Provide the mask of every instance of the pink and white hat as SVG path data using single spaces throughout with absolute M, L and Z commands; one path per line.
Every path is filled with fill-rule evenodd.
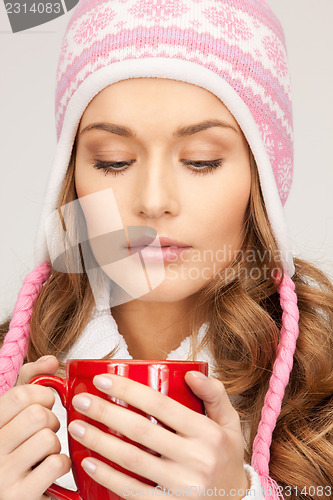
M 36 243 L 35 264 L 40 264 L 48 258 L 44 227 L 47 216 L 55 209 L 81 116 L 91 99 L 106 86 L 121 80 L 138 77 L 170 78 L 194 84 L 207 89 L 221 99 L 236 119 L 250 146 L 257 164 L 266 208 L 273 231 L 278 243 L 285 270 L 291 278 L 295 272 L 283 207 L 291 187 L 293 172 L 293 135 L 291 89 L 284 34 L 279 21 L 264 0 L 172 0 L 166 1 L 154 0 L 81 0 L 75 9 L 65 32 L 58 64 L 55 109 L 58 146 L 47 189 L 45 203 Z
M 18 299 L 10 329 L 0 354 L 1 371 L 0 388 L 4 392 L 14 384 L 25 354 L 29 336 L 29 321 L 34 301 L 49 273 L 49 257 L 44 226 L 49 215 L 56 209 L 61 187 L 67 170 L 75 137 L 82 114 L 95 95 L 110 84 L 130 78 L 143 77 L 167 78 L 195 84 L 215 94 L 226 106 L 237 121 L 247 140 L 255 158 L 268 217 L 281 254 L 284 271 L 283 279 L 277 288 L 284 313 L 279 348 L 253 448 L 252 464 L 261 476 L 264 488 L 274 483 L 269 477 L 269 452 L 272 436 L 292 367 L 298 331 L 298 319 L 299 315 L 292 277 L 295 271 L 283 207 L 289 194 L 293 175 L 293 134 L 291 88 L 284 34 L 280 23 L 265 0 L 138 0 L 80 0 L 73 12 L 64 36 L 58 65 L 55 108 L 58 145 L 49 180 L 35 248 L 35 263 L 37 267 L 27 278 Z M 22 313 L 22 303 L 29 294 L 30 300 L 25 319 L 18 322 L 17 316 Z

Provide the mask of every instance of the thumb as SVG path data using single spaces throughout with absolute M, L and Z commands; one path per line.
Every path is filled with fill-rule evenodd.
M 221 426 L 239 424 L 239 417 L 237 412 L 233 407 L 225 390 L 225 388 L 222 382 L 216 378 L 212 377 L 207 377 L 200 372 L 194 371 L 190 371 L 185 374 L 185 380 L 194 394 L 198 397 L 203 400 L 207 416 L 217 423 Z
M 27 363 L 22 366 L 19 373 L 16 385 L 20 385 L 27 384 L 35 377 L 42 374 L 55 374 L 59 367 L 59 362 L 57 358 L 52 355 L 44 356 L 40 358 L 34 362 Z

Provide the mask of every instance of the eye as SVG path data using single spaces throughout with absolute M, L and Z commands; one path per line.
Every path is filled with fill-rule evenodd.
M 217 159 L 215 160 L 207 161 L 203 160 L 199 161 L 184 161 L 182 162 L 186 165 L 191 165 L 197 167 L 194 169 L 190 169 L 190 173 L 195 175 L 199 174 L 203 175 L 208 173 L 216 169 L 222 165 L 222 159 Z
M 216 169 L 222 165 L 222 159 L 217 159 L 215 160 L 203 160 L 197 161 L 181 160 L 182 163 L 187 166 L 193 166 L 194 168 L 189 169 L 191 174 L 198 175 L 196 174 L 202 175 L 206 174 Z M 135 160 L 116 162 L 107 161 L 95 160 L 94 167 L 97 170 L 103 170 L 106 176 L 108 174 L 117 175 L 126 170 Z
M 109 172 L 113 175 L 117 175 L 128 168 L 135 160 L 116 162 L 95 160 L 94 167 L 95 169 L 104 171 L 106 176 Z

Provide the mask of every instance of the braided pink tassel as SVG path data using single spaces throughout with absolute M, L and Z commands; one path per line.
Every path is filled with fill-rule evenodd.
M 291 278 L 284 272 L 283 281 L 277 289 L 280 295 L 280 303 L 283 311 L 282 318 L 282 325 L 279 344 L 277 354 L 269 384 L 269 388 L 266 395 L 257 434 L 254 440 L 251 464 L 260 476 L 264 497 L 270 500 L 275 500 L 282 497 L 277 491 L 278 485 L 269 475 L 270 447 L 272 440 L 272 436 L 281 407 L 285 389 L 288 383 L 293 365 L 294 354 L 299 331 L 298 323 L 299 319 L 299 311 L 297 305 L 297 296 L 295 292 L 295 285 Z M 280 278 L 280 272 L 275 281 L 276 284 Z
M 50 266 L 48 262 L 45 262 L 30 273 L 25 279 L 18 296 L 10 326 L 2 347 L 0 351 L 0 396 L 15 385 L 19 371 L 22 365 L 27 352 L 27 348 L 30 334 L 30 321 L 34 304 L 43 285 L 50 275 Z

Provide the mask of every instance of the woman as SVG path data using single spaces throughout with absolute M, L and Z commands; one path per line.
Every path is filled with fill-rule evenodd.
M 207 414 L 206 428 L 194 431 L 196 460 L 189 462 L 191 440 L 186 436 L 161 480 L 162 465 L 155 470 L 143 455 L 136 467 L 144 467 L 147 477 L 171 489 L 176 466 L 181 484 L 187 481 L 239 491 L 254 487 L 256 498 L 276 498 L 279 492 L 290 498 L 321 498 L 332 494 L 332 352 L 333 287 L 328 278 L 313 266 L 292 256 L 283 211 L 292 180 L 292 130 L 290 86 L 282 27 L 264 1 L 168 3 L 153 5 L 142 2 L 95 2 L 82 0 L 75 9 L 64 38 L 58 69 L 56 112 L 58 148 L 47 192 L 41 226 L 36 245 L 36 268 L 23 287 L 1 353 L 3 394 L 0 404 L 6 411 L 0 428 L 3 439 L 15 434 L 17 440 L 1 452 L 8 462 L 0 471 L 11 493 L 31 490 L 31 498 L 39 498 L 50 484 L 70 469 L 57 440 L 42 449 L 44 427 L 58 432 L 59 424 L 51 411 L 52 399 L 46 388 L 25 386 L 37 373 L 63 373 L 65 359 L 72 357 L 119 357 L 209 360 L 211 378 L 201 383 L 188 375 L 186 381 L 205 403 Z M 94 236 L 133 227 L 151 230 L 149 244 L 162 252 L 162 267 L 148 260 L 154 250 L 142 248 L 148 277 L 156 284 L 144 293 L 143 278 L 136 290 L 128 279 L 118 284 L 126 294 L 108 293 L 107 286 L 99 289 L 97 276 L 101 271 L 115 283 L 130 269 L 113 255 L 111 262 L 103 260 L 103 244 L 93 246 Z M 61 233 L 52 233 L 54 210 L 74 206 L 74 218 L 83 210 L 93 255 L 100 266 L 74 270 L 68 260 L 59 266 L 59 252 L 51 245 L 61 239 Z M 93 478 L 119 494 L 128 480 L 94 460 Z M 29 406 L 35 403 L 46 409 L 47 420 L 24 436 L 16 432 Z M 63 211 L 64 224 L 72 236 L 72 251 L 81 240 L 77 224 Z M 213 459 L 203 478 L 199 455 L 205 442 Z M 10 402 L 23 388 L 27 399 L 9 413 Z M 179 249 L 161 250 L 165 237 L 174 238 Z M 26 438 L 33 439 L 36 454 L 22 452 Z M 37 364 L 32 363 L 43 354 L 56 356 Z M 15 313 L 28 309 L 22 324 Z M 207 445 L 207 435 L 214 425 L 214 439 Z M 228 423 L 222 422 L 223 411 L 228 411 Z M 50 461 L 60 467 L 51 472 Z M 134 248 L 127 232 L 128 249 Z M 44 461 L 32 470 L 33 464 L 46 457 Z M 7 334 L 9 322 L 1 330 Z M 39 285 L 31 290 L 30 281 Z M 90 195 L 97 203 L 88 203 Z M 13 351 L 20 344 L 20 354 Z

